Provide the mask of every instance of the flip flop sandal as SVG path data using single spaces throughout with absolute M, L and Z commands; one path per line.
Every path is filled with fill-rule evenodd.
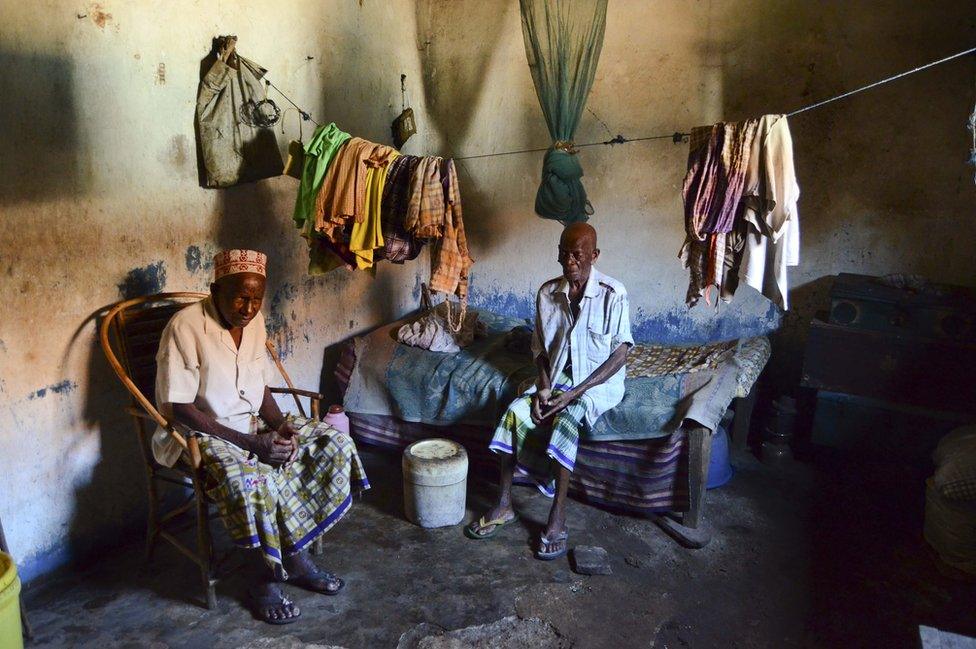
M 300 575 L 291 576 L 286 582 L 309 591 L 329 596 L 334 596 L 343 590 L 345 584 L 344 580 L 324 570 L 316 569 L 316 571 L 311 573 Z M 338 582 L 338 588 L 334 589 L 322 588 L 320 584 L 324 581 L 327 582 Z
M 515 513 L 511 519 L 494 519 L 486 522 L 484 515 L 477 521 L 473 521 L 464 527 L 464 534 L 469 538 L 476 540 L 482 540 L 490 538 L 497 534 L 501 528 L 511 523 L 515 522 L 520 518 Z M 493 525 L 492 531 L 480 535 L 476 530 L 480 530 Z
M 283 625 L 290 624 L 298 620 L 301 616 L 301 611 L 296 607 L 292 610 L 298 612 L 290 617 L 274 618 L 270 616 L 270 610 L 275 608 L 282 609 L 289 606 L 294 606 L 293 602 L 282 594 L 276 595 L 260 596 L 250 595 L 252 611 L 255 617 L 271 625 Z
M 564 530 L 551 539 L 544 534 L 540 534 L 539 541 L 539 547 L 534 554 L 535 558 L 545 561 L 550 561 L 566 555 L 568 551 L 568 531 Z M 542 547 L 562 542 L 563 546 L 562 549 L 549 552 L 542 551 Z

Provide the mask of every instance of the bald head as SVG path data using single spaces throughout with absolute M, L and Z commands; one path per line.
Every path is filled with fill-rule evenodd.
M 584 284 L 589 278 L 592 266 L 599 256 L 600 252 L 597 246 L 597 234 L 594 228 L 586 223 L 574 223 L 566 226 L 560 238 L 558 260 L 562 268 L 564 278 L 572 284 L 577 285 Z
M 565 227 L 560 239 L 560 244 L 571 244 L 577 241 L 581 241 L 589 244 L 593 250 L 597 250 L 597 234 L 595 229 L 587 223 L 583 222 L 575 222 Z

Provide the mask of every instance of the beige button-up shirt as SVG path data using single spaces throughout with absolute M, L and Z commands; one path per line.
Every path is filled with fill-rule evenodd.
M 192 403 L 223 425 L 243 433 L 250 433 L 252 418 L 258 416 L 266 386 L 274 384 L 276 374 L 265 345 L 267 336 L 263 314 L 259 313 L 243 330 L 240 348 L 236 347 L 230 333 L 220 323 L 211 299 L 207 298 L 183 309 L 174 316 L 163 331 L 157 356 L 156 402 L 165 418 L 172 419 L 172 403 Z M 152 448 L 157 462 L 171 467 L 180 455 L 181 447 L 166 430 L 158 428 L 153 437 Z
M 536 322 L 532 343 L 533 357 L 545 352 L 550 364 L 550 375 L 556 389 L 558 375 L 569 366 L 574 385 L 582 382 L 604 363 L 621 344 L 633 345 L 629 313 L 629 302 L 626 290 L 620 282 L 592 268 L 580 302 L 579 316 L 574 319 L 572 314 L 567 280 L 561 277 L 545 282 L 538 292 Z M 590 426 L 606 411 L 616 406 L 623 398 L 626 367 L 622 368 L 604 383 L 587 390 L 582 398 L 586 407 L 586 421 Z

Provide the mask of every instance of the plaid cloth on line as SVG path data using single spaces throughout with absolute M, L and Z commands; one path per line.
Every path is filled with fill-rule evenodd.
M 384 240 L 384 257 L 395 264 L 416 258 L 422 249 L 423 242 L 418 240 L 404 228 L 403 224 L 410 196 L 411 177 L 421 160 L 415 156 L 404 155 L 393 161 L 388 171 L 387 180 L 383 191 L 381 212 L 382 218 L 382 232 Z
M 417 238 L 440 238 L 443 233 L 445 214 L 445 195 L 440 176 L 441 157 L 423 157 L 413 173 L 410 186 L 410 198 L 404 220 L 404 228 Z
M 584 425 L 586 408 L 582 399 L 576 399 L 554 417 L 551 426 L 536 426 L 531 419 L 531 394 L 524 394 L 512 402 L 503 416 L 489 445 L 489 449 L 497 453 L 514 454 L 516 463 L 515 472 L 516 481 L 534 485 L 544 494 L 551 497 L 555 494 L 555 471 L 552 463 L 557 462 L 571 472 L 574 470 L 580 435 Z M 563 371 L 554 383 L 552 395 L 555 396 L 570 389 L 572 385 L 571 378 Z
M 292 423 L 299 433 L 300 455 L 291 465 L 277 469 L 248 456 L 242 449 L 219 438 L 206 435 L 200 435 L 200 446 L 206 478 L 206 493 L 215 501 L 232 540 L 241 548 L 260 548 L 265 560 L 280 578 L 287 578 L 281 558 L 298 553 L 333 526 L 350 509 L 352 492 L 368 489 L 369 483 L 354 443 L 350 437 L 321 422 L 296 417 Z
M 458 178 L 453 160 L 445 160 L 443 166 L 441 179 L 446 199 L 443 223 L 443 235 L 439 241 L 435 242 L 432 252 L 432 270 L 430 284 L 431 290 L 457 295 L 463 299 L 467 297 L 468 275 L 473 262 L 469 254 L 464 226 Z

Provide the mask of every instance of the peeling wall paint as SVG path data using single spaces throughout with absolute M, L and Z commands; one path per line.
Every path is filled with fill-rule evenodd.
M 167 276 L 165 262 L 158 261 L 144 267 L 131 269 L 126 275 L 123 281 L 117 285 L 120 296 L 125 299 L 158 293 L 165 289 Z
M 72 391 L 77 388 L 77 384 L 68 380 L 64 380 L 64 381 L 41 388 L 29 394 L 27 398 L 30 400 L 44 398 L 49 393 L 53 395 L 63 395 L 68 394 Z

